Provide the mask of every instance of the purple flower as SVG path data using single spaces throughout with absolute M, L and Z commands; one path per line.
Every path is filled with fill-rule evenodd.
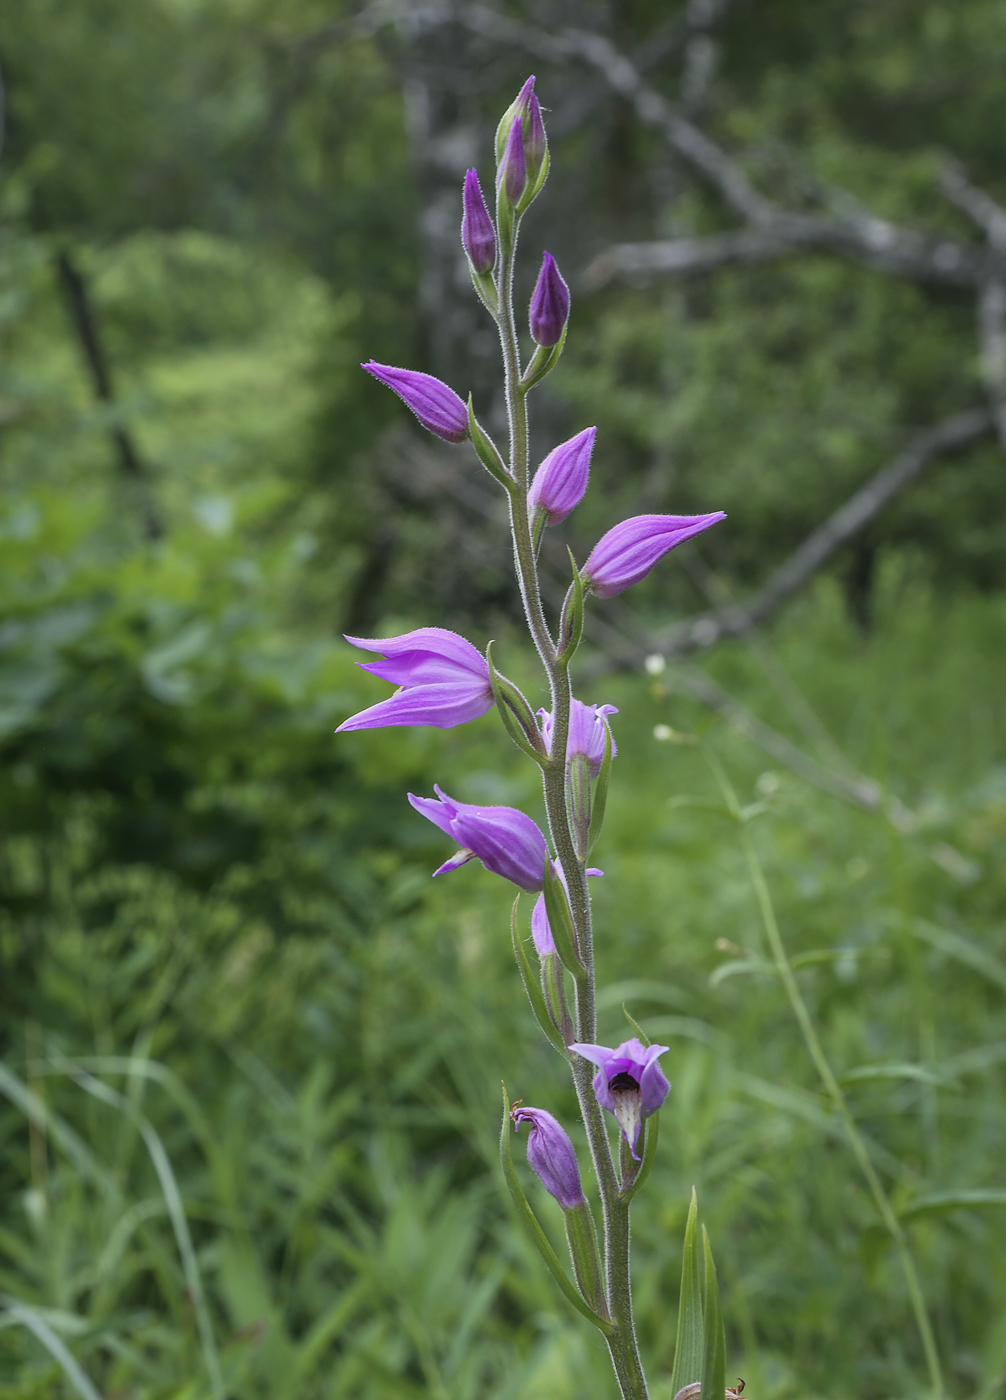
M 723 511 L 698 516 L 642 515 L 621 522 L 606 533 L 594 547 L 582 570 L 585 585 L 598 597 L 609 597 L 619 593 L 646 576 L 657 561 L 672 548 L 726 517 Z
M 441 438 L 453 443 L 460 443 L 469 436 L 468 410 L 466 405 L 454 391 L 441 381 L 425 373 L 380 364 L 372 360 L 362 365 L 365 370 L 394 391 L 413 412 L 424 427 Z
M 434 876 L 456 868 L 477 857 L 486 868 L 529 892 L 541 891 L 543 885 L 545 864 L 548 854 L 544 836 L 534 821 L 518 810 L 504 806 L 477 806 L 454 801 L 435 785 L 437 799 L 423 798 L 408 794 L 409 801 L 415 809 L 456 840 L 462 849 L 436 870 Z
M 564 520 L 581 501 L 587 488 L 591 455 L 596 435 L 596 427 L 589 427 L 553 449 L 542 462 L 534 476 L 528 495 L 528 504 L 532 511 L 539 508 L 546 512 L 545 523 L 550 527 Z
M 547 348 L 558 344 L 569 316 L 570 302 L 569 290 L 551 254 L 546 251 L 543 256 L 543 263 L 531 299 L 529 317 L 531 335 L 537 344 Z
M 523 133 L 525 158 L 528 177 L 534 181 L 540 172 L 544 158 L 547 145 L 545 132 L 539 102 L 536 94 L 532 91 L 529 96 L 526 129 Z
M 517 118 L 511 126 L 497 171 L 497 190 L 502 185 L 505 196 L 510 203 L 516 205 L 524 191 L 527 181 L 526 161 L 523 142 L 522 121 Z
M 531 924 L 532 937 L 537 952 L 540 958 L 556 953 L 556 949 L 546 909 L 544 894 L 540 894 L 532 911 Z M 593 877 L 603 876 L 604 872 L 596 868 L 587 868 L 586 875 Z M 568 887 L 561 867 L 555 866 L 561 882 L 568 895 Z
M 365 639 L 347 636 L 346 640 L 356 647 L 382 655 L 386 659 L 370 663 L 358 663 L 362 669 L 400 687 L 394 695 L 345 720 L 336 732 L 399 725 L 425 725 L 447 729 L 480 717 L 492 709 L 493 701 L 487 661 L 468 640 L 444 628 L 426 627 L 389 639 Z
M 464 184 L 461 238 L 464 249 L 475 272 L 485 274 L 492 271 L 496 258 L 496 240 L 494 227 L 484 200 L 476 171 L 473 167 L 467 171 Z
M 577 754 L 582 754 L 587 758 L 591 777 L 597 778 L 604 755 L 606 734 L 610 728 L 607 717 L 618 712 L 618 708 L 610 705 L 588 706 L 573 697 L 571 701 L 569 727 L 567 741 L 567 761 Z M 552 716 L 549 711 L 541 708 L 538 712 L 541 719 L 541 730 L 546 747 L 551 755 Z M 612 737 L 612 755 L 618 752 Z
M 644 1047 L 637 1038 L 632 1038 L 614 1049 L 593 1044 L 571 1044 L 570 1048 L 599 1067 L 592 1083 L 599 1103 L 615 1116 L 633 1156 L 638 1160 L 636 1149 L 642 1122 L 660 1108 L 669 1092 L 670 1086 L 657 1061 L 670 1047 L 655 1045 Z
M 566 1211 L 584 1203 L 584 1199 L 574 1147 L 568 1135 L 556 1119 L 548 1111 L 514 1104 L 510 1116 L 517 1132 L 524 1121 L 531 1124 L 527 1142 L 527 1157 L 528 1163 L 550 1193 Z

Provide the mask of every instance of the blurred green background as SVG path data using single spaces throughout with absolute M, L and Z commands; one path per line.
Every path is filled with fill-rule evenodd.
M 947 158 L 1004 200 L 1006 13 L 999 0 L 740 0 L 735 4 L 555 0 L 499 6 L 527 41 L 491 41 L 419 3 L 388 10 L 300 0 L 21 0 L 0 10 L 6 124 L 0 194 L 0 1398 L 203 1399 L 217 1368 L 233 1398 L 602 1400 L 613 1388 L 600 1339 L 567 1309 L 507 1212 L 496 1162 L 499 1085 L 573 1123 L 571 1088 L 524 1006 L 506 935 L 511 890 L 475 866 L 432 884 L 446 843 L 406 805 L 406 789 L 541 809 L 534 779 L 490 716 L 456 732 L 331 733 L 387 689 L 358 671 L 341 631 L 383 635 L 430 623 L 458 626 L 540 696 L 519 630 L 499 507 L 468 448 L 441 451 L 357 365 L 369 357 L 440 373 L 499 424 L 492 342 L 458 262 L 461 175 L 474 161 L 488 187 L 496 118 L 533 66 L 552 138 L 553 176 L 525 225 L 524 298 L 545 245 L 558 256 L 575 292 L 568 353 L 535 405 L 538 453 L 591 421 L 600 426 L 590 495 L 561 533 L 581 559 L 605 525 L 639 510 L 728 510 L 729 521 L 599 613 L 634 637 L 756 586 L 917 428 L 983 401 L 973 292 L 896 278 L 819 252 L 690 279 L 587 290 L 583 269 L 612 242 L 715 232 L 732 219 L 594 71 L 534 50 L 535 36 L 586 27 L 635 56 L 656 89 L 680 101 L 704 38 L 715 60 L 692 114 L 779 201 L 799 208 L 839 185 L 882 216 L 979 247 L 980 235 L 937 187 Z M 696 733 L 760 814 L 752 827 L 805 997 L 913 1248 L 952 1396 L 994 1400 L 1006 1390 L 1006 714 L 1006 494 L 1002 451 L 990 436 L 931 465 L 755 640 L 721 645 L 698 663 L 736 703 L 716 716 L 687 691 L 694 667 L 617 672 L 599 646 L 585 651 L 581 698 L 619 704 L 617 762 L 596 887 L 602 1039 L 630 1034 L 621 1005 L 671 1048 L 659 1161 L 636 1209 L 637 1316 L 656 1397 L 668 1400 L 683 1223 L 693 1183 L 717 1252 L 728 1332 L 728 1366 L 755 1399 L 918 1396 L 926 1374 L 898 1263 L 770 968 L 735 825 L 707 803 L 718 795 Z M 805 773 L 866 774 L 884 795 L 872 812 L 834 795 Z M 558 1209 L 527 1183 L 551 1229 Z M 771 727 L 768 754 L 744 716 Z

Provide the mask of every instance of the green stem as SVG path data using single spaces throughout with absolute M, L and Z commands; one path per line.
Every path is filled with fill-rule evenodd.
M 515 481 L 510 493 L 510 518 L 517 578 L 531 635 L 548 678 L 552 710 L 552 759 L 542 766 L 544 798 L 550 834 L 567 883 L 577 948 L 587 976 L 575 983 L 574 1015 L 577 1039 L 582 1043 L 596 1042 L 596 1002 L 591 910 L 584 859 L 579 858 L 566 800 L 566 752 L 572 696 L 568 665 L 558 661 L 556 645 L 545 618 L 537 570 L 537 550 L 528 513 L 529 449 L 525 391 L 520 387 L 519 349 L 513 307 L 513 273 L 517 229 L 504 252 L 499 273 L 499 328 L 504 367 L 510 439 L 510 470 Z M 583 1057 L 573 1055 L 572 1074 L 601 1198 L 606 1282 L 609 1309 L 617 1330 L 607 1339 L 612 1362 L 624 1400 L 647 1400 L 648 1392 L 633 1327 L 629 1251 L 629 1205 L 618 1200 L 619 1186 L 601 1109 L 592 1087 L 593 1068 Z
M 854 1156 L 866 1180 L 878 1211 L 893 1241 L 899 1257 L 928 1369 L 933 1400 L 942 1400 L 944 1384 L 940 1360 L 919 1279 L 904 1231 L 871 1159 L 844 1092 L 828 1061 L 783 942 L 763 869 L 747 827 L 743 821 L 735 792 L 719 762 L 707 750 L 707 757 L 730 809 L 739 822 L 741 845 L 774 961 L 810 1056 L 841 1119 Z

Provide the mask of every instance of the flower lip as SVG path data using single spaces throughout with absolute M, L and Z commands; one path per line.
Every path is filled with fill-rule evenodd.
M 599 1067 L 592 1084 L 600 1106 L 615 1115 L 633 1157 L 637 1157 L 636 1148 L 643 1121 L 659 1109 L 671 1087 L 657 1062 L 670 1047 L 658 1045 L 644 1047 L 635 1037 L 614 1048 L 591 1044 L 571 1044 L 570 1048 Z

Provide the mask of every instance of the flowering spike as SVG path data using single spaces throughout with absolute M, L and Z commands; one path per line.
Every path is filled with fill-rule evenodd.
M 423 426 L 436 435 L 449 442 L 462 443 L 469 435 L 467 407 L 458 395 L 443 382 L 426 373 L 380 364 L 372 360 L 361 366 L 369 373 L 393 390 L 412 411 Z
M 478 858 L 487 870 L 500 875 L 528 892 L 541 891 L 548 853 L 544 837 L 534 821 L 518 810 L 504 806 L 479 806 L 455 801 L 434 784 L 437 799 L 407 795 L 412 807 L 455 839 L 462 849 L 435 871 L 436 875 L 455 869 L 473 858 Z
M 502 157 L 497 170 L 497 189 L 501 191 L 510 205 L 514 206 L 519 202 L 527 183 L 527 174 L 522 132 L 522 122 L 514 121 L 509 133 Z
M 461 231 L 462 244 L 474 272 L 482 275 L 492 272 L 496 259 L 496 240 L 495 231 L 481 190 L 476 169 L 472 168 L 466 172 L 463 197 L 463 215 Z
M 355 647 L 381 655 L 385 660 L 358 664 L 364 670 L 400 687 L 396 694 L 343 721 L 336 732 L 400 725 L 426 725 L 446 730 L 484 715 L 494 705 L 488 666 L 484 657 L 466 639 L 444 628 L 427 627 L 384 640 L 345 637 Z
M 591 456 L 597 429 L 591 426 L 553 449 L 542 462 L 534 476 L 527 498 L 529 509 L 533 512 L 537 509 L 545 510 L 545 525 L 552 526 L 564 520 L 581 501 L 587 489 Z
M 666 1099 L 670 1086 L 657 1061 L 670 1047 L 655 1045 L 644 1047 L 637 1038 L 632 1038 L 613 1049 L 599 1045 L 575 1043 L 568 1047 L 599 1067 L 592 1083 L 600 1106 L 613 1113 L 634 1158 L 639 1160 L 636 1148 L 643 1121 L 657 1111 Z
M 621 522 L 606 533 L 595 546 L 583 567 L 582 574 L 586 587 L 598 597 L 609 597 L 619 593 L 646 576 L 659 559 L 674 547 L 725 518 L 725 512 L 718 511 L 700 516 L 645 515 L 634 517 Z
M 529 317 L 531 335 L 537 344 L 546 348 L 556 345 L 561 339 L 569 316 L 570 302 L 569 290 L 551 254 L 546 251 L 543 256 L 542 266 L 531 299 Z
M 531 1125 L 527 1141 L 527 1157 L 528 1163 L 550 1193 L 566 1211 L 585 1202 L 574 1148 L 571 1139 L 556 1119 L 547 1111 L 515 1104 L 509 1113 L 516 1132 L 525 1121 Z

